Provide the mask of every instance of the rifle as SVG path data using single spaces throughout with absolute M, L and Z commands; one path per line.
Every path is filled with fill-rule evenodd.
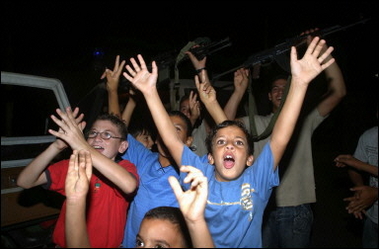
M 279 56 L 290 50 L 291 47 L 294 46 L 298 47 L 299 46 L 305 44 L 307 36 L 311 34 L 306 34 L 304 35 L 299 35 L 289 39 L 287 39 L 283 42 L 273 47 L 273 48 L 258 52 L 250 56 L 243 64 L 239 66 L 222 73 L 214 76 L 212 80 L 213 81 L 225 75 L 233 72 L 240 68 L 249 68 L 259 64 L 262 65 L 271 62 Z M 336 25 L 325 29 L 314 31 L 311 35 L 317 36 L 324 37 L 333 33 L 344 30 L 350 28 L 359 24 L 363 24 L 371 18 L 367 18 L 345 26 Z
M 216 42 L 208 42 L 210 43 L 198 44 L 201 46 L 190 48 L 189 51 L 193 53 L 195 57 L 199 60 L 201 60 L 205 57 L 214 53 L 224 48 L 228 47 L 232 45 L 230 41 L 229 37 L 226 38 Z

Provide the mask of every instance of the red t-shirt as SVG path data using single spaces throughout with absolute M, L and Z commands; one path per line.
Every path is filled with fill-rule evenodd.
M 87 200 L 87 209 L 86 213 L 87 227 L 88 234 L 91 247 L 102 248 L 114 248 L 119 247 L 122 242 L 129 204 L 133 195 L 124 194 L 118 187 L 107 179 L 94 169 L 90 184 Z M 48 189 L 65 195 L 65 182 L 69 160 L 63 160 L 48 167 L 46 171 L 49 185 Z M 65 224 L 66 204 L 64 201 L 53 235 L 53 242 L 62 247 L 66 247 L 65 234 Z M 135 165 L 127 160 L 123 160 L 117 163 L 134 175 L 139 183 L 139 178 Z

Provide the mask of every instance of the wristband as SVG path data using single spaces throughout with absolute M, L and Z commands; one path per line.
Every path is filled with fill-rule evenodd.
M 204 68 L 196 69 L 196 71 L 198 74 L 201 73 L 202 70 L 206 70 L 206 67 L 202 67 Z

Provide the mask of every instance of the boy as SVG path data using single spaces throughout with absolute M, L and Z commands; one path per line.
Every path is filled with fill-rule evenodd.
M 177 138 L 175 128 L 169 120 L 156 88 L 157 74 L 157 67 L 154 61 L 152 65 L 152 74 L 148 71 L 142 56 L 138 55 L 140 65 L 132 58 L 133 69 L 127 66 L 128 73 L 123 74 L 137 88 L 142 92 L 161 136 L 178 165 L 192 165 L 201 170 L 209 180 L 209 193 L 205 216 L 216 247 L 226 247 L 230 248 L 245 247 L 262 247 L 261 230 L 263 213 L 273 188 L 279 184 L 279 177 L 276 169 L 294 129 L 308 85 L 318 74 L 333 63 L 334 58 L 324 63 L 325 58 L 332 52 L 333 48 L 329 47 L 325 53 L 320 53 L 325 42 L 316 36 L 308 47 L 302 59 L 298 61 L 295 47 L 291 47 L 291 63 L 292 81 L 286 101 L 276 123 L 270 140 L 265 147 L 262 153 L 252 166 L 253 158 L 250 136 L 242 124 L 232 121 L 226 121 L 216 126 L 207 139 L 209 152 L 208 156 L 209 164 L 201 162 L 200 158 L 195 154 Z M 208 89 L 208 82 L 199 83 L 199 77 L 195 75 L 195 82 L 202 100 L 213 117 L 215 117 L 214 113 L 223 113 L 215 97 L 214 91 Z M 215 123 L 221 123 L 217 119 Z
M 90 195 L 87 201 L 87 227 L 91 246 L 103 248 L 108 247 L 119 247 L 122 241 L 123 235 L 130 199 L 137 189 L 139 178 L 134 164 L 126 160 L 120 160 L 116 159 L 119 153 L 124 153 L 128 147 L 128 143 L 125 139 L 127 135 L 127 128 L 120 119 L 113 115 L 105 114 L 99 116 L 88 133 L 88 137 L 86 141 L 82 132 L 86 123 L 82 122 L 83 114 L 76 118 L 80 109 L 76 108 L 73 113 L 70 107 L 64 112 L 57 108 L 57 112 L 61 120 L 52 115 L 53 121 L 60 127 L 59 131 L 49 130 L 51 134 L 57 137 L 56 141 L 30 163 L 19 175 L 17 183 L 20 187 L 29 188 L 39 185 L 43 185 L 48 189 L 65 195 L 65 181 L 69 160 L 63 160 L 49 166 L 52 160 L 69 145 L 74 150 L 84 149 L 90 152 L 95 170 L 90 182 Z M 60 247 L 66 247 L 64 223 L 67 205 L 63 204 L 53 235 L 53 242 Z
M 185 182 L 191 182 L 191 187 L 188 191 L 184 192 L 176 178 L 172 175 L 169 179 L 170 184 L 180 204 L 180 209 L 175 207 L 162 206 L 154 208 L 147 212 L 143 219 L 138 233 L 135 239 L 137 248 L 188 248 L 192 245 L 196 248 L 205 248 L 214 247 L 214 245 L 204 218 L 204 211 L 208 192 L 207 178 L 198 170 L 190 166 L 182 166 L 182 172 L 188 173 Z M 71 248 L 90 247 L 88 236 L 85 224 L 85 216 L 86 198 L 92 173 L 92 163 L 90 153 L 84 150 L 74 150 L 73 154 L 71 155 L 65 184 L 65 189 L 67 196 L 66 206 L 67 208 L 65 229 L 66 229 L 67 246 Z

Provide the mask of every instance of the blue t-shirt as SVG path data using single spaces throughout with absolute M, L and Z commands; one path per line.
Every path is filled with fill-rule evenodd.
M 132 136 L 128 135 L 127 139 L 129 144 L 127 152 L 121 157 L 130 161 L 136 165 L 140 180 L 139 187 L 133 201 L 130 203 L 130 207 L 128 213 L 128 217 L 124 233 L 123 247 L 134 248 L 136 245 L 136 237 L 142 220 L 146 212 L 153 208 L 160 206 L 166 206 L 179 207 L 177 200 L 168 181 L 168 177 L 172 175 L 179 179 L 179 175 L 178 171 L 174 166 L 162 167 L 158 160 L 159 154 L 151 151 L 144 146 Z
M 264 147 L 261 153 L 252 166 L 248 167 L 238 179 L 227 182 L 220 182 L 216 180 L 215 175 L 214 166 L 203 161 L 196 154 L 185 146 L 182 157 L 182 165 L 191 165 L 201 170 L 208 180 L 209 193 L 205 213 L 205 217 L 211 234 L 216 247 L 233 248 L 253 248 L 262 247 L 262 238 L 261 234 L 263 214 L 268 201 L 274 187 L 279 185 L 279 177 L 278 170 L 273 171 L 274 165 L 274 159 L 268 142 Z M 181 179 L 184 179 L 186 173 L 181 173 Z M 182 187 L 186 188 L 185 183 Z

